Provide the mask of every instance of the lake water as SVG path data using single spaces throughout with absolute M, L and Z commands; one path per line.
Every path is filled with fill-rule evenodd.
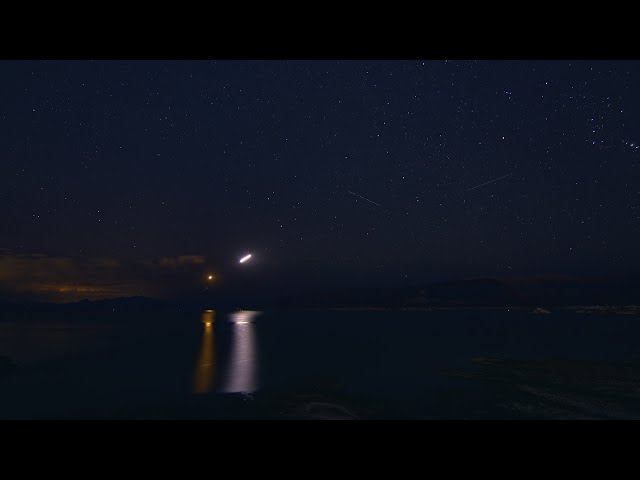
M 18 368 L 0 377 L 0 418 L 256 418 L 260 419 L 355 418 L 561 418 L 635 418 L 640 371 L 635 365 L 639 355 L 640 317 L 625 315 L 582 315 L 565 311 L 542 316 L 519 310 L 406 312 L 328 311 L 216 312 L 152 316 L 74 314 L 7 318 L 0 322 L 0 354 L 10 357 Z M 477 359 L 502 359 L 505 363 Z

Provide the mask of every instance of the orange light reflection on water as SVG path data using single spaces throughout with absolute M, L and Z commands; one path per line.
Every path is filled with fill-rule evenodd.
M 202 313 L 202 321 L 204 325 L 204 329 L 202 335 L 202 340 L 198 360 L 196 366 L 194 379 L 193 392 L 197 394 L 204 394 L 212 391 L 215 385 L 216 369 L 215 340 L 213 323 L 215 319 L 215 311 L 208 310 Z

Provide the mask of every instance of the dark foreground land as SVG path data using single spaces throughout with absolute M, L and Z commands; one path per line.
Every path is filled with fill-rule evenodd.
M 168 401 L 147 402 L 143 405 L 106 408 L 93 407 L 64 409 L 56 415 L 43 414 L 17 418 L 104 419 L 262 420 L 291 420 L 478 419 L 520 419 L 555 420 L 614 419 L 619 420 L 640 419 L 640 362 L 604 363 L 547 359 L 535 361 L 478 358 L 466 369 L 442 373 L 476 383 L 482 387 L 470 392 L 466 389 L 444 388 L 433 391 L 430 399 L 419 404 L 408 400 L 405 405 L 384 402 L 347 393 L 338 385 L 318 381 L 303 385 L 295 385 L 285 389 L 266 389 L 251 393 L 194 395 Z M 2 370 L 4 375 L 15 375 L 15 367 Z
M 529 361 L 479 358 L 474 360 L 475 368 L 448 373 L 451 375 L 485 384 L 490 387 L 495 394 L 493 406 L 518 418 L 545 419 L 640 419 L 640 362 L 604 362 L 552 359 Z

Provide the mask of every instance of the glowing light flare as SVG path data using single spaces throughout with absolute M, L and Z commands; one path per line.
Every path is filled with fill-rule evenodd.
M 233 323 L 245 324 L 250 323 L 258 316 L 262 313 L 260 311 L 242 310 L 234 313 L 230 315 L 230 321 Z
M 253 255 L 249 254 L 243 257 L 239 260 L 239 263 L 243 263 L 250 259 L 252 256 Z
M 206 311 L 202 313 L 201 318 L 202 322 L 206 325 L 208 325 L 212 324 L 215 320 L 215 311 L 211 310 L 206 310 Z

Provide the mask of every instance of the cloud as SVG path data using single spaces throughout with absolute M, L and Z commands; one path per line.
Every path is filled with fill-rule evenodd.
M 39 253 L 29 254 L 17 254 L 3 248 L 0 252 L 0 294 L 5 297 L 23 299 L 51 301 L 59 302 L 132 296 L 169 297 L 198 288 L 206 261 L 205 257 L 200 255 L 185 255 L 174 257 L 163 257 L 158 260 L 126 261 L 114 258 L 94 257 L 79 257 L 51 256 Z
M 199 265 L 205 263 L 205 257 L 200 255 L 182 255 L 184 256 L 172 257 L 165 257 L 160 259 L 156 264 L 165 267 L 172 267 L 190 265 Z

